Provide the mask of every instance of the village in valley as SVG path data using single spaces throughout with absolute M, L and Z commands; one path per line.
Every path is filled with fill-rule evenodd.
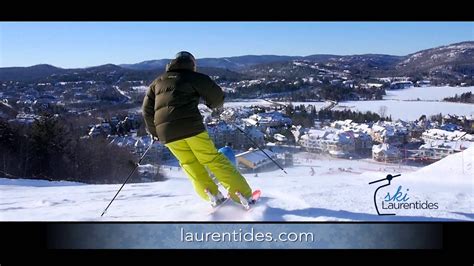
M 369 160 L 391 164 L 421 166 L 435 162 L 451 154 L 467 149 L 474 141 L 474 113 L 460 115 L 445 113 L 440 109 L 438 114 L 414 114 L 419 119 L 394 119 L 384 103 L 394 99 L 370 100 L 364 102 L 378 103 L 379 107 L 371 112 L 347 111 L 345 107 L 346 101 L 325 100 L 302 102 L 263 99 L 243 100 L 229 100 L 218 112 L 210 110 L 204 105 L 200 104 L 200 110 L 209 133 L 218 149 L 230 141 L 237 152 L 238 169 L 245 173 L 256 173 L 275 169 L 275 164 L 258 148 L 263 148 L 268 155 L 286 167 L 294 164 L 293 155 L 299 153 L 305 153 L 349 160 Z M 15 99 L 15 93 L 3 92 L 3 117 L 13 117 L 9 121 L 15 124 L 32 124 L 40 115 L 42 109 L 51 109 L 74 116 L 93 116 L 95 110 L 101 123 L 83 125 L 83 138 L 106 138 L 110 144 L 126 148 L 139 158 L 151 144 L 151 137 L 146 134 L 140 107 L 125 109 L 134 105 L 130 104 L 134 99 L 139 102 L 147 88 L 143 81 L 134 83 L 126 92 L 114 86 L 89 81 L 87 82 L 66 82 L 55 84 L 57 89 L 41 90 L 31 87 L 16 100 L 16 105 L 22 112 L 11 111 L 8 107 L 8 99 Z M 390 96 L 392 92 L 424 88 L 427 94 L 440 87 L 430 86 L 430 80 L 421 80 L 416 83 L 402 77 L 380 79 L 379 83 L 360 83 L 348 82 L 346 73 L 342 72 L 340 76 L 331 76 L 330 83 L 358 88 L 385 89 Z M 160 168 L 177 163 L 167 148 L 157 141 L 145 157 L 145 164 L 141 169 L 143 181 L 156 174 Z M 121 106 L 120 115 L 104 115 L 104 111 L 117 105 Z M 446 87 L 446 89 L 459 89 L 460 93 L 468 91 L 473 87 Z M 258 82 L 241 82 L 236 83 L 232 86 L 249 86 Z M 37 84 L 37 87 L 56 87 L 49 84 Z M 401 102 L 409 103 L 413 101 L 404 99 L 395 99 Z M 416 102 L 421 105 L 425 103 L 418 98 Z M 225 88 L 226 83 L 219 84 Z M 452 104 L 445 102 L 438 102 L 442 104 Z M 306 82 L 314 82 L 308 78 Z
M 217 148 L 223 147 L 226 143 L 232 143 L 235 150 L 239 171 L 257 174 L 278 168 L 259 148 L 263 148 L 265 153 L 284 166 L 293 166 L 295 153 L 310 155 L 342 159 L 340 169 L 344 169 L 344 160 L 362 160 L 394 165 L 424 166 L 440 160 L 449 155 L 469 148 L 474 142 L 474 115 L 441 115 L 429 117 L 423 114 L 416 120 L 402 120 L 388 121 L 384 119 L 364 122 L 356 122 L 351 119 L 338 120 L 319 118 L 314 119 L 311 126 L 303 126 L 290 119 L 303 113 L 316 115 L 320 112 L 328 112 L 337 105 L 331 101 L 316 103 L 319 107 L 307 104 L 296 110 L 291 104 L 266 100 L 260 105 L 254 102 L 230 103 L 231 107 L 225 107 L 220 112 L 214 113 L 202 104 L 200 109 L 208 131 Z M 136 136 L 141 119 L 139 111 L 130 114 L 121 121 L 114 116 L 111 121 L 91 126 L 86 137 L 107 136 L 111 144 L 129 148 L 136 156 L 141 156 L 152 142 L 148 135 Z M 147 155 L 143 172 L 147 173 L 159 171 L 159 166 L 176 165 L 174 158 L 165 146 L 156 141 Z

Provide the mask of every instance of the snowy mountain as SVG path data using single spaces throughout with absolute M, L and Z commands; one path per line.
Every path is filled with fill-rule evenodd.
M 303 57 L 293 56 L 262 55 L 247 55 L 243 56 L 228 57 L 218 58 L 205 58 L 197 59 L 197 65 L 204 67 L 221 68 L 233 70 L 239 70 L 251 66 L 259 64 L 275 62 L 280 62 L 293 60 Z M 125 68 L 140 70 L 145 70 L 160 69 L 164 68 L 171 59 L 160 59 L 158 60 L 149 60 L 134 64 L 125 64 L 119 65 Z
M 252 73 L 256 76 L 300 77 L 342 73 L 351 73 L 352 78 L 363 78 L 369 76 L 373 77 L 394 76 L 405 76 L 415 78 L 423 77 L 437 79 L 457 79 L 455 80 L 471 79 L 474 74 L 474 42 L 463 42 L 445 46 L 429 49 L 405 56 L 396 56 L 375 54 L 355 55 L 340 56 L 338 55 L 315 55 L 303 57 L 289 61 L 265 63 L 247 67 L 247 68 L 240 70 L 245 73 Z
M 474 75 L 474 41 L 463 42 L 439 47 L 425 50 L 409 55 L 406 59 L 397 64 L 396 69 L 397 69 L 405 73 L 410 73 L 415 71 L 433 74 L 437 72 L 452 75 L 458 74 L 459 75 Z
M 273 82 L 277 79 L 285 79 L 285 83 L 261 86 L 251 91 L 258 93 L 290 92 L 296 88 L 309 87 L 320 87 L 324 80 L 335 83 L 330 85 L 338 86 L 343 80 L 357 84 L 373 84 L 377 78 L 396 77 L 402 76 L 414 82 L 426 79 L 435 85 L 472 85 L 474 74 L 474 42 L 470 41 L 425 50 L 406 56 L 398 56 L 378 54 L 348 55 L 335 55 L 321 54 L 302 56 L 252 55 L 217 58 L 198 58 L 198 71 L 214 77 L 224 82 L 263 79 Z M 135 81 L 143 81 L 147 84 L 164 71 L 169 59 L 150 60 L 135 64 L 114 65 L 110 64 L 86 68 L 66 69 L 59 68 L 49 65 L 40 65 L 29 67 L 18 67 L 0 68 L 0 82 L 21 82 L 26 83 L 37 82 L 90 81 L 103 82 L 107 84 L 116 84 L 120 82 Z M 246 96 L 245 91 L 236 97 Z M 362 94 L 363 98 L 371 97 Z
M 29 180 L 0 179 L 0 221 L 48 221 L 53 220 L 74 221 L 267 221 L 431 221 L 474 220 L 472 205 L 473 199 L 473 168 L 474 146 L 460 153 L 451 155 L 438 162 L 420 169 L 403 165 L 379 163 L 369 160 L 332 159 L 321 155 L 299 153 L 295 155 L 296 162 L 294 166 L 287 168 L 288 176 L 278 170 L 257 174 L 244 174 L 252 188 L 262 190 L 262 200 L 248 213 L 239 206 L 230 202 L 211 215 L 211 207 L 195 195 L 191 183 L 179 168 L 171 166 L 163 167 L 162 171 L 169 180 L 163 182 L 131 184 L 126 185 L 103 218 L 99 216 L 121 185 L 87 185 L 79 183 Z M 396 216 L 378 216 L 374 208 L 373 194 L 378 185 L 368 185 L 370 181 L 383 178 L 388 174 L 402 173 L 402 176 L 394 179 L 391 185 L 381 192 L 379 198 L 383 198 L 385 192 L 393 193 L 399 186 L 408 191 L 411 200 L 421 202 L 435 202 L 440 208 L 433 210 L 422 209 L 400 210 Z
M 62 82 L 66 81 L 70 82 L 83 81 L 87 81 L 104 82 L 108 84 L 124 81 L 144 80 L 150 82 L 165 70 L 164 66 L 159 68 L 147 69 L 136 69 L 126 68 L 112 64 L 84 68 L 72 69 L 63 69 L 48 65 L 40 65 L 29 67 L 0 68 L 0 82 L 23 82 L 27 83 L 36 82 Z M 211 76 L 217 76 L 233 80 L 239 80 L 244 78 L 244 75 L 227 69 L 210 67 L 199 67 L 199 71 Z
M 439 47 L 430 49 L 423 50 L 413 54 L 408 55 L 408 57 L 397 65 L 397 67 L 429 68 L 448 63 L 458 62 L 457 63 L 467 62 L 471 62 L 474 55 L 474 41 L 469 42 L 463 42 Z
M 27 82 L 32 81 L 55 74 L 61 74 L 66 72 L 67 70 L 50 65 L 44 64 L 39 64 L 41 65 L 36 65 L 28 67 L 12 67 L 0 68 L 0 81 L 23 81 Z
M 161 59 L 157 60 L 149 60 L 134 64 L 120 64 L 121 67 L 129 69 L 140 70 L 160 69 L 164 69 L 167 63 L 169 63 L 171 59 Z

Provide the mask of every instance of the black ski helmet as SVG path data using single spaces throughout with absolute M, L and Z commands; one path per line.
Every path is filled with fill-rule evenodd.
M 193 55 L 190 53 L 186 51 L 181 51 L 176 54 L 174 59 L 171 60 L 166 66 L 166 70 L 167 72 L 171 70 L 172 69 L 186 69 L 191 70 L 196 72 L 197 68 L 196 65 L 196 61 Z
M 175 59 L 180 60 L 190 60 L 194 62 L 195 63 L 196 61 L 194 56 L 190 53 L 186 51 L 182 51 L 178 52 L 175 56 Z
M 191 61 L 193 63 L 194 67 L 193 67 L 195 72 L 196 70 L 196 60 L 194 56 L 189 52 L 185 51 L 179 51 L 175 56 L 175 60 L 178 61 Z

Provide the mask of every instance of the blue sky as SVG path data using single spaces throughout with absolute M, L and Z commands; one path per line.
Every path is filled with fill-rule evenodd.
M 234 56 L 252 54 L 299 55 L 322 54 L 337 54 L 342 55 L 372 53 L 380 53 L 396 55 L 405 55 L 420 50 L 457 42 L 474 40 L 474 22 L 80 22 L 0 22 L 0 67 L 19 66 L 27 66 L 45 63 L 65 68 L 94 66 L 109 63 L 117 64 L 138 62 L 154 59 L 169 58 L 182 49 L 193 53 L 197 58 Z

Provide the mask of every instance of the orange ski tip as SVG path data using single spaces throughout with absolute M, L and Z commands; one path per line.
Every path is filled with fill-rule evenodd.
M 261 194 L 261 191 L 260 190 L 256 190 L 252 193 L 252 197 L 250 198 L 255 199 L 256 199 L 260 198 Z

